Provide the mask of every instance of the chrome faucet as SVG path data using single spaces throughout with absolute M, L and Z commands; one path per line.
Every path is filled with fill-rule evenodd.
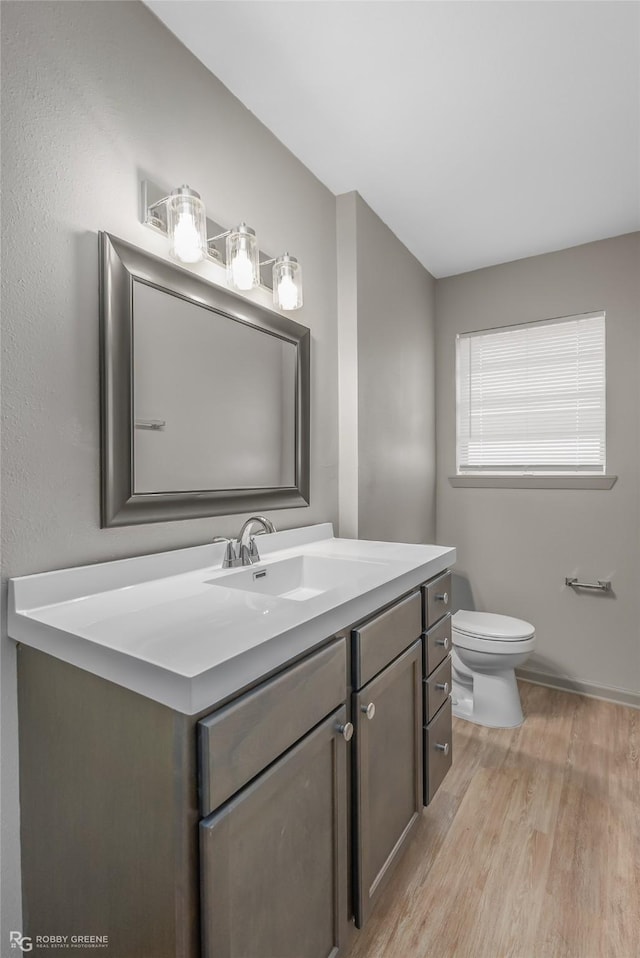
M 275 533 L 276 529 L 273 523 L 264 516 L 253 516 L 245 521 L 236 540 L 226 537 L 216 537 L 213 543 L 226 542 L 226 548 L 222 568 L 231 568 L 250 565 L 260 561 L 260 557 L 254 535 L 251 534 L 251 530 L 256 523 L 262 524 L 264 533 Z
M 251 531 L 256 522 L 263 526 L 263 533 L 275 533 L 276 530 L 274 525 L 270 520 L 263 516 L 253 516 L 246 520 L 242 527 L 238 537 L 238 554 L 241 565 L 249 565 L 260 561 L 255 535 L 251 535 Z

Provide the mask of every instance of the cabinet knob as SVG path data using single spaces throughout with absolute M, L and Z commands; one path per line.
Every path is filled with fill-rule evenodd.
M 343 737 L 346 742 L 349 742 L 353 736 L 354 730 L 354 725 L 350 722 L 345 723 L 337 725 L 337 730 Z
M 446 650 L 450 649 L 449 648 L 449 638 L 450 637 L 446 636 L 442 639 L 436 639 L 436 640 L 435 644 L 442 647 Z
M 376 708 L 375 703 L 371 702 L 366 705 L 361 705 L 361 712 L 366 715 L 367 719 L 371 720 L 375 717 Z
M 446 694 L 445 695 L 449 693 L 449 685 L 448 681 L 443 683 L 436 683 L 435 688 L 438 690 L 442 691 Z
M 443 743 L 436 743 L 435 748 L 435 749 L 443 752 L 445 756 L 447 756 L 449 752 L 449 744 L 447 743 L 441 744 Z
M 449 593 L 445 592 L 441 594 L 436 594 L 435 598 L 440 601 L 445 602 L 443 603 L 448 604 L 449 598 L 448 594 Z

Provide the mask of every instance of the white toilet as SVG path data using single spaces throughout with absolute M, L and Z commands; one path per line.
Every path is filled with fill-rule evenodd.
M 535 631 L 532 625 L 522 620 L 503 615 L 461 610 L 454 614 L 452 620 L 452 703 L 454 715 L 481 725 L 499 728 L 509 728 L 521 725 L 524 720 L 514 670 L 525 662 L 535 645 Z

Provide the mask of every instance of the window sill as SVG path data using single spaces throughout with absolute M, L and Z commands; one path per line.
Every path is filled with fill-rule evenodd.
M 618 477 L 614 475 L 580 476 L 534 476 L 482 475 L 458 475 L 448 477 L 452 488 L 500 488 L 523 489 L 596 489 L 607 490 L 612 488 Z

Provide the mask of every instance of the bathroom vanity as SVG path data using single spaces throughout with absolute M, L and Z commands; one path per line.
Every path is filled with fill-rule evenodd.
M 451 762 L 450 645 L 450 568 L 456 550 L 440 547 L 334 539 L 330 525 L 259 536 L 261 562 L 247 568 L 221 570 L 222 544 L 12 580 L 10 590 L 9 634 L 18 641 L 21 819 L 25 935 L 107 935 L 109 954 L 122 958 L 324 958 L 344 953 L 354 924 L 361 928 Z

